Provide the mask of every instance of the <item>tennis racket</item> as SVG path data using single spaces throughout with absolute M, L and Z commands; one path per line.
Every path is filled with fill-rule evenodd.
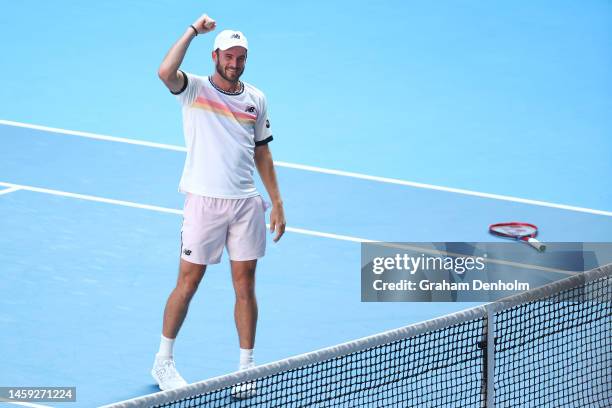
M 524 241 L 540 252 L 544 252 L 547 247 L 536 239 L 538 231 L 537 227 L 533 224 L 520 222 L 507 222 L 505 223 L 497 223 L 489 226 L 489 232 L 494 235 L 507 238 Z

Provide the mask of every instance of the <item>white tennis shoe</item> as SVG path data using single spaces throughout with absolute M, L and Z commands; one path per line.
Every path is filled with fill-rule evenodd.
M 233 398 L 240 399 L 247 399 L 253 397 L 257 395 L 256 382 L 254 381 L 249 381 L 244 383 L 234 385 L 231 390 L 231 394 Z M 239 371 L 243 371 L 255 367 L 255 363 L 252 363 L 247 366 L 240 368 Z
M 161 357 L 156 353 L 155 361 L 151 373 L 159 387 L 163 391 L 185 386 L 187 383 L 181 376 L 176 369 L 175 362 L 171 357 Z
M 250 381 L 245 383 L 239 384 L 233 386 L 231 392 L 232 397 L 239 399 L 247 399 L 253 397 L 257 395 L 256 383 L 254 381 Z

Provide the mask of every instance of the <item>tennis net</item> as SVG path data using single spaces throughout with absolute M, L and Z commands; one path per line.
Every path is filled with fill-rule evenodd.
M 514 296 L 450 315 L 250 369 L 189 385 L 180 389 L 157 393 L 110 405 L 105 408 L 152 407 L 484 407 L 543 407 L 612 407 L 612 264 Z

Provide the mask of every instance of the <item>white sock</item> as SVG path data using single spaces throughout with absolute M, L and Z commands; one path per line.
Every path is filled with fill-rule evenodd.
M 244 349 L 240 348 L 240 359 L 239 370 L 244 370 L 255 366 L 254 359 L 253 355 L 254 349 Z
M 173 354 L 173 347 L 175 340 L 175 339 L 166 338 L 165 336 L 161 335 L 161 340 L 159 349 L 158 354 L 161 357 L 167 357 L 172 358 Z

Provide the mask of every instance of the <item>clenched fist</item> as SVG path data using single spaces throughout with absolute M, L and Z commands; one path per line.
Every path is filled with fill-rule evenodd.
M 204 14 L 194 22 L 193 25 L 199 34 L 202 34 L 207 33 L 213 31 L 216 27 L 216 22 L 206 14 Z

